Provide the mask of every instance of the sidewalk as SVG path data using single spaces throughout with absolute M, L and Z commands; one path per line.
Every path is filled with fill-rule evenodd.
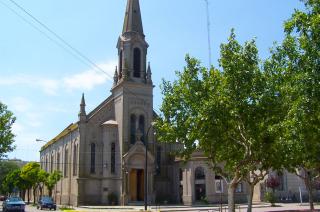
M 185 211 L 190 212 L 214 212 L 219 211 L 220 207 L 218 205 L 204 206 L 170 206 L 165 206 L 152 206 L 148 207 L 148 211 L 157 212 L 159 211 L 164 212 L 175 212 L 173 211 L 181 212 Z M 270 204 L 264 203 L 260 204 L 254 204 L 252 212 L 275 212 L 295 210 L 296 211 L 308 211 L 310 205 L 306 204 L 301 205 L 298 203 L 293 203 L 279 204 L 275 207 L 270 207 Z M 144 206 L 80 206 L 80 207 L 73 208 L 77 211 L 100 212 L 137 212 L 144 211 Z M 236 205 L 236 212 L 247 212 L 247 205 Z M 227 211 L 227 205 L 223 205 L 223 212 Z M 320 205 L 317 205 L 314 207 L 320 211 Z

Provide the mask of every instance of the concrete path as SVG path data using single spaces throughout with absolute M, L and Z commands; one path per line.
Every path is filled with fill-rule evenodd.
M 160 208 L 155 206 L 148 207 L 149 210 L 155 212 L 175 212 L 173 211 L 180 212 L 216 212 L 220 211 L 219 206 L 215 205 L 211 206 L 207 206 L 199 207 L 195 206 L 191 207 L 187 206 L 161 206 Z M 258 204 L 253 206 L 253 212 L 275 212 L 295 210 L 302 211 L 308 211 L 309 207 L 308 204 L 301 205 L 297 203 L 292 203 L 288 204 L 279 204 L 275 207 L 271 207 L 269 204 Z M 85 206 L 76 208 L 75 209 L 79 211 L 102 212 L 137 212 L 144 211 L 144 206 L 128 206 L 124 207 L 114 206 L 116 207 L 108 206 Z M 237 205 L 236 212 L 247 212 L 247 205 Z M 223 206 L 222 212 L 227 212 L 227 207 Z M 320 210 L 320 205 L 316 205 L 315 208 Z

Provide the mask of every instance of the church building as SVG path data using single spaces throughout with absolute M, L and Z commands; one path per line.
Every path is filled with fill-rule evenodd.
M 144 184 L 144 179 L 147 175 L 147 186 L 148 202 L 152 203 L 159 199 L 174 199 L 179 196 L 173 186 L 178 184 L 174 167 L 174 159 L 170 154 L 177 146 L 168 144 L 161 144 L 156 142 L 152 126 L 152 122 L 155 116 L 153 109 L 153 89 L 152 74 L 150 64 L 147 65 L 147 58 L 148 44 L 145 39 L 140 11 L 139 0 L 128 0 L 125 14 L 123 30 L 117 42 L 118 56 L 118 67 L 115 71 L 113 87 L 111 89 L 111 95 L 107 98 L 91 112 L 87 113 L 84 95 L 82 96 L 78 121 L 70 125 L 41 149 L 40 158 L 42 168 L 49 172 L 60 170 L 63 176 L 54 189 L 54 197 L 58 204 L 78 205 L 95 204 L 111 204 L 109 199 L 113 196 L 117 204 L 123 205 L 143 201 L 145 193 Z M 146 159 L 148 164 L 146 170 L 145 165 Z

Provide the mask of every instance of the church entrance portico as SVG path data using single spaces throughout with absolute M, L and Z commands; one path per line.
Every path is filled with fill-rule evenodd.
M 145 172 L 145 150 L 146 152 L 145 146 L 141 141 L 137 141 L 129 150 L 128 153 L 124 155 L 123 160 L 124 158 L 124 168 L 126 171 L 126 177 L 124 181 L 124 187 L 125 189 L 123 195 L 124 200 L 124 204 L 139 202 L 143 202 L 145 194 L 145 177 L 147 177 L 148 202 L 153 202 L 154 198 L 153 179 L 155 169 L 154 164 L 154 157 L 148 150 L 147 154 L 148 166 L 147 172 Z

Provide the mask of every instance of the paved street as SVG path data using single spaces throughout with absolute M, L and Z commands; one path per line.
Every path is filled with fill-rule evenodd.
M 85 212 L 139 212 L 144 210 L 143 206 L 131 206 L 123 207 L 115 206 L 117 207 L 107 206 L 85 206 L 81 207 L 74 208 L 74 212 L 78 211 Z M 302 205 L 295 203 L 289 204 L 280 204 L 276 207 L 271 207 L 267 204 L 254 205 L 253 212 L 272 212 L 270 211 L 276 212 L 292 210 L 304 211 L 308 211 L 309 206 L 306 204 Z M 203 207 L 199 207 L 193 206 L 195 207 L 181 206 L 162 206 L 160 209 L 161 212 L 175 212 L 173 211 L 180 212 L 216 212 L 220 210 L 218 206 Z M 30 205 L 26 205 L 26 212 L 37 212 L 42 211 Z M 241 205 L 240 208 L 237 205 L 236 212 L 245 212 L 247 208 L 246 209 L 246 205 Z M 151 211 L 158 212 L 159 208 L 158 207 L 150 206 Z M 2 202 L 0 202 L 0 212 L 2 212 Z M 320 210 L 320 205 L 316 205 L 316 209 Z M 223 212 L 228 210 L 226 207 L 223 207 Z

